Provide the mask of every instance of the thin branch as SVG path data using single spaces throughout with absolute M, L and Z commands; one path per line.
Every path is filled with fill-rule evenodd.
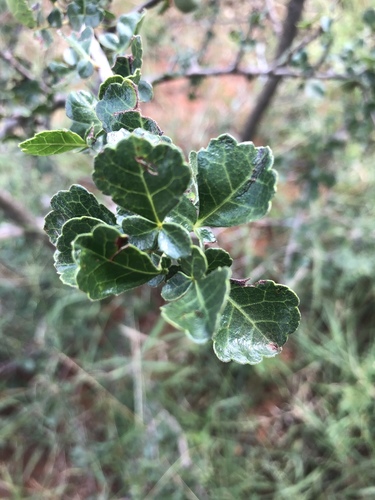
M 229 75 L 243 77 L 250 80 L 259 77 L 273 77 L 299 79 L 308 79 L 312 78 L 320 80 L 335 80 L 342 81 L 353 80 L 353 76 L 345 73 L 336 73 L 333 71 L 311 73 L 311 71 L 306 72 L 290 70 L 289 68 L 279 67 L 270 67 L 262 69 L 257 67 L 248 66 L 247 68 L 233 68 L 233 66 L 223 67 L 204 68 L 200 67 L 184 72 L 179 72 L 169 73 L 149 78 L 148 81 L 154 85 L 158 85 L 167 82 L 182 79 L 186 79 L 205 78 L 227 76 Z
M 24 229 L 25 233 L 29 235 L 34 236 L 40 239 L 49 247 L 54 248 L 40 226 L 37 219 L 32 216 L 29 212 L 7 192 L 3 190 L 0 190 L 0 207 L 8 218 L 19 226 Z
M 32 81 L 36 80 L 35 76 L 23 65 L 15 58 L 9 50 L 0 50 L 0 57 L 6 62 L 22 76 L 28 80 Z M 50 89 L 46 86 L 42 80 L 37 82 L 38 83 L 42 91 L 46 93 L 50 93 Z
M 259 96 L 255 107 L 249 117 L 242 133 L 242 141 L 252 140 L 256 133 L 256 131 L 265 112 L 268 108 L 276 91 L 279 84 L 282 80 L 282 76 L 278 75 L 273 75 L 268 80 Z M 305 0 L 290 0 L 288 4 L 287 13 L 283 24 L 283 28 L 275 56 L 275 64 L 279 61 L 283 54 L 288 50 L 296 36 L 298 31 L 297 24 L 302 15 Z
M 145 9 L 149 9 L 154 7 L 166 0 L 150 0 L 146 2 L 137 7 L 132 11 L 135 12 L 141 12 Z

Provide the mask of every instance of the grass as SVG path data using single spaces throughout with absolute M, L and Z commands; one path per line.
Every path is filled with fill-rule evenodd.
M 268 217 L 251 227 L 220 231 L 219 242 L 237 258 L 235 273 L 258 279 L 267 277 L 291 285 L 300 296 L 303 319 L 299 331 L 291 337 L 281 356 L 252 367 L 220 363 L 209 346 L 196 346 L 157 317 L 158 295 L 147 288 L 99 303 L 89 302 L 83 294 L 62 285 L 53 269 L 51 248 L 25 235 L 0 239 L 0 498 L 36 500 L 42 499 L 221 500 L 256 499 L 340 500 L 374 498 L 375 417 L 374 272 L 374 200 L 375 178 L 372 162 L 373 144 L 358 133 L 342 140 L 339 133 L 345 125 L 344 101 L 356 98 L 343 94 L 336 100 L 337 87 L 327 87 L 327 99 L 314 99 L 301 93 L 291 102 L 296 90 L 295 83 L 283 85 L 258 139 L 273 146 L 281 187 Z M 21 157 L 13 143 L 0 146 L 0 184 L 38 218 L 48 211 L 46 200 L 58 189 L 68 187 L 71 182 L 88 183 L 89 165 L 74 155 L 74 173 L 69 159 L 37 159 Z M 203 138 L 194 126 L 205 118 L 193 118 L 191 127 L 184 121 L 183 145 L 190 135 L 197 144 L 213 131 L 214 118 L 205 122 Z M 211 116 L 218 118 L 219 112 L 214 106 Z M 233 88 L 223 100 L 233 98 Z M 240 88 L 237 100 L 245 99 Z M 181 107 L 188 111 L 187 100 Z M 168 133 L 168 119 L 163 127 Z

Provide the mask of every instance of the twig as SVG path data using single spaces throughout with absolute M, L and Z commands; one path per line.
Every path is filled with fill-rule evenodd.
M 48 247 L 54 248 L 40 226 L 36 218 L 33 217 L 30 213 L 26 211 L 22 205 L 15 200 L 13 198 L 9 193 L 1 189 L 0 192 L 0 209 L 2 209 L 7 217 L 19 226 L 24 229 L 25 233 L 36 237 L 42 240 Z
M 6 62 L 21 75 L 28 80 L 32 81 L 36 81 L 35 76 L 23 65 L 13 56 L 9 50 L 0 50 L 0 57 Z M 41 79 L 38 83 L 41 89 L 45 93 L 49 93 L 50 90 Z
M 273 67 L 261 68 L 249 66 L 245 68 L 233 68 L 233 66 L 227 67 L 217 67 L 209 68 L 195 67 L 191 70 L 184 72 L 174 72 L 152 77 L 147 80 L 154 85 L 158 85 L 167 82 L 182 79 L 186 79 L 205 78 L 227 76 L 227 75 L 238 76 L 251 80 L 258 77 L 276 77 L 281 78 L 304 79 L 314 78 L 320 80 L 333 80 L 342 81 L 353 80 L 353 76 L 343 73 L 336 73 L 332 71 L 317 73 L 290 70 L 289 68 L 279 67 Z
M 146 2 L 137 7 L 132 11 L 135 12 L 141 12 L 145 9 L 149 9 L 154 7 L 156 6 L 164 0 L 150 0 Z

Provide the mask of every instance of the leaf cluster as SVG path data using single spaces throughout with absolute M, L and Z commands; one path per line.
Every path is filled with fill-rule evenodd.
M 222 361 L 234 360 L 240 363 L 259 363 L 263 356 L 270 357 L 278 353 L 290 334 L 294 332 L 299 323 L 298 298 L 289 288 L 267 280 L 249 286 L 246 281 L 231 280 L 231 258 L 225 250 L 208 246 L 216 241 L 211 228 L 236 226 L 256 220 L 266 214 L 276 189 L 276 172 L 272 169 L 273 157 L 269 147 L 256 147 L 251 142 L 239 143 L 227 133 L 211 140 L 206 148 L 191 152 L 187 163 L 182 152 L 160 129 L 155 121 L 141 114 L 140 103 L 151 98 L 152 88 L 141 79 L 142 43 L 134 24 L 130 56 L 117 58 L 113 67 L 113 75 L 103 82 L 96 97 L 88 91 L 71 92 L 66 103 L 66 113 L 72 121 L 71 129 L 40 132 L 20 145 L 25 154 L 52 155 L 77 149 L 90 151 L 95 155 L 93 179 L 98 189 L 111 198 L 117 209 L 113 214 L 82 186 L 74 185 L 68 190 L 58 192 L 51 200 L 52 211 L 46 216 L 45 229 L 56 249 L 55 265 L 62 281 L 85 292 L 93 301 L 119 294 L 144 284 L 162 287 L 161 295 L 167 303 L 161 309 L 163 317 L 199 344 L 212 340 L 215 352 Z

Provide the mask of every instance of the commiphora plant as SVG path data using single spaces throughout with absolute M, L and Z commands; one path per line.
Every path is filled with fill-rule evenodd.
M 247 279 L 231 279 L 232 258 L 225 250 L 214 246 L 216 240 L 211 228 L 239 226 L 257 220 L 269 211 L 276 188 L 277 174 L 272 168 L 273 156 L 269 147 L 256 147 L 250 142 L 238 143 L 232 136 L 225 134 L 211 140 L 206 148 L 191 152 L 187 163 L 181 150 L 160 129 L 155 121 L 141 114 L 140 102 L 150 100 L 152 87 L 141 79 L 142 45 L 140 36 L 136 34 L 137 23 L 128 23 L 135 29 L 130 43 L 131 55 L 117 57 L 112 68 L 113 74 L 101 84 L 97 98 L 88 91 L 74 91 L 67 97 L 66 114 L 73 121 L 71 129 L 40 132 L 20 145 L 23 152 L 35 155 L 51 155 L 77 149 L 90 150 L 95 155 L 93 179 L 98 189 L 117 205 L 116 213 L 112 212 L 82 186 L 74 185 L 68 190 L 59 191 L 51 200 L 52 211 L 45 217 L 45 230 L 56 249 L 54 256 L 56 269 L 63 283 L 81 289 L 93 301 L 122 293 L 145 284 L 161 288 L 161 294 L 166 303 L 160 311 L 167 322 L 184 331 L 196 344 L 212 341 L 214 351 L 220 360 L 254 364 L 279 353 L 288 336 L 297 329 L 300 319 L 297 295 L 286 286 L 265 279 L 251 285 Z

